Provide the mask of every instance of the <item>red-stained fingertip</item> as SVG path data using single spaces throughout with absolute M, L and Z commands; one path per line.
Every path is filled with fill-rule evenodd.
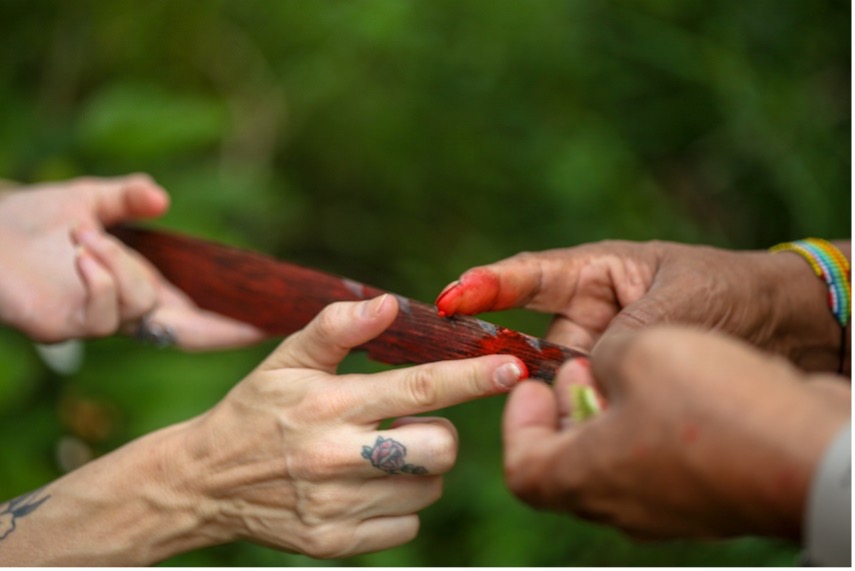
M 454 310 L 455 306 L 454 301 L 459 297 L 451 293 L 460 285 L 460 281 L 454 281 L 446 286 L 440 293 L 435 301 L 440 317 L 449 317 L 453 316 L 455 312 Z
M 447 316 L 452 316 L 459 313 L 469 315 L 495 309 L 499 292 L 499 281 L 496 275 L 489 270 L 481 268 L 475 268 L 464 273 L 461 278 L 445 287 L 438 297 L 435 303 L 438 309 Z

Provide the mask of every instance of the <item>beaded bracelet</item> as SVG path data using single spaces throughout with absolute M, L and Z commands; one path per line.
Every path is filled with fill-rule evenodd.
M 851 286 L 850 263 L 840 250 L 832 244 L 825 240 L 817 238 L 806 238 L 806 239 L 783 243 L 770 248 L 770 252 L 791 251 L 800 255 L 810 264 L 817 276 L 824 280 L 828 287 L 828 301 L 830 309 L 843 330 L 843 339 L 841 343 L 841 372 L 844 367 L 846 336 L 846 328 L 851 318 Z

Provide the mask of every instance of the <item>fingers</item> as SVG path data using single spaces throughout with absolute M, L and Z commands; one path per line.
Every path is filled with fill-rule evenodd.
M 355 532 L 355 540 L 356 546 L 351 553 L 353 554 L 371 552 L 383 550 L 407 543 L 416 538 L 421 522 L 416 514 L 406 516 L 396 517 L 382 517 L 365 520 L 359 524 Z
M 543 269 L 532 257 L 515 256 L 504 261 L 487 266 L 470 269 L 457 280 L 444 288 L 437 298 L 435 303 L 441 314 L 451 316 L 459 313 L 469 315 L 489 311 L 523 306 L 539 292 Z
M 116 239 L 92 227 L 80 226 L 72 230 L 72 241 L 83 247 L 96 258 L 102 267 L 108 271 L 114 282 L 119 319 L 123 322 L 138 319 L 154 308 L 157 302 L 157 293 L 153 276 L 146 264 L 137 254 L 123 245 Z
M 344 477 L 362 480 L 383 479 L 387 477 L 431 476 L 444 474 L 452 468 L 457 458 L 458 443 L 456 431 L 449 421 L 442 419 L 410 419 L 397 427 L 382 431 L 349 429 L 339 433 L 326 433 L 320 438 L 307 440 L 306 444 L 291 462 L 290 471 L 297 478 L 313 481 L 324 481 Z
M 439 362 L 363 376 L 350 380 L 342 389 L 353 404 L 348 413 L 351 420 L 360 423 L 376 422 L 383 419 L 437 410 L 479 398 L 506 393 L 528 374 L 524 364 L 515 357 L 504 355 L 490 355 L 471 359 Z
M 80 323 L 81 334 L 103 336 L 115 332 L 119 324 L 118 300 L 115 283 L 109 271 L 101 265 L 95 257 L 85 249 L 78 249 L 75 259 L 75 265 L 85 286 L 86 294 L 84 303 L 77 317 Z
M 532 491 L 540 489 L 542 479 L 550 474 L 549 464 L 556 451 L 556 444 L 559 439 L 559 411 L 555 396 L 551 388 L 545 384 L 537 381 L 530 381 L 521 384 L 512 392 L 505 407 L 502 426 L 505 476 L 509 489 L 523 499 L 529 501 Z
M 196 308 L 177 308 L 163 307 L 155 310 L 150 316 L 151 321 L 163 327 L 168 327 L 173 335 L 177 346 L 188 351 L 216 350 L 241 347 L 256 343 L 266 338 L 264 332 L 252 326 L 218 314 Z
M 155 217 L 163 214 L 169 208 L 169 197 L 165 190 L 145 174 L 134 174 L 129 176 L 106 179 L 81 179 L 77 181 L 83 189 L 97 217 L 105 227 L 126 220 Z
M 370 442 L 365 442 L 365 437 L 360 438 L 363 472 L 365 476 L 380 476 L 384 474 L 409 474 L 421 476 L 443 474 L 449 471 L 456 461 L 458 445 L 457 434 L 450 422 L 445 419 L 423 419 L 412 417 L 394 425 L 394 429 L 377 433 Z
M 559 249 L 536 253 L 522 253 L 492 264 L 471 269 L 461 275 L 460 279 L 450 284 L 441 292 L 436 301 L 437 308 L 446 315 L 463 314 L 473 314 L 516 307 L 524 307 L 546 312 L 560 312 L 573 295 L 582 260 L 574 258 Z
M 320 312 L 317 317 L 303 329 L 288 337 L 262 365 L 261 369 L 294 368 L 305 368 L 334 373 L 338 365 L 351 349 L 360 345 L 377 336 L 390 325 L 397 315 L 398 307 L 397 300 L 391 295 L 385 294 L 374 299 L 361 302 L 341 302 L 332 304 Z M 399 414 L 406 414 L 412 411 L 405 411 Z

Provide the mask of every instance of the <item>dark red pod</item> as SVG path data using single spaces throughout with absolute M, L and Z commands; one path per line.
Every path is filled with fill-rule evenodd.
M 111 232 L 154 264 L 166 278 L 184 292 L 200 307 L 253 325 L 271 335 L 288 335 L 304 327 L 328 304 L 338 301 L 359 301 L 389 292 L 317 270 L 278 260 L 261 254 L 174 233 L 134 227 L 112 227 Z M 434 306 L 396 295 L 400 308 L 399 316 L 386 331 L 361 347 L 372 359 L 389 364 L 414 364 L 495 354 L 512 354 L 523 361 L 532 377 L 551 381 L 558 367 L 567 360 L 585 353 L 467 316 L 459 315 L 449 318 L 441 316 Z

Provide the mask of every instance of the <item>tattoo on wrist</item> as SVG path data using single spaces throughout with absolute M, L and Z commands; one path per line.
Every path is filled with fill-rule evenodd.
M 3 540 L 16 530 L 16 520 L 32 513 L 51 497 L 50 495 L 42 495 L 43 489 L 39 489 L 20 496 L 9 501 L 0 507 L 0 541 Z
M 425 475 L 429 471 L 424 467 L 405 463 L 405 459 L 407 451 L 406 447 L 402 444 L 394 439 L 378 436 L 373 447 L 363 446 L 362 451 L 362 457 L 370 461 L 373 466 L 390 474 L 398 474 L 402 473 L 418 475 Z

